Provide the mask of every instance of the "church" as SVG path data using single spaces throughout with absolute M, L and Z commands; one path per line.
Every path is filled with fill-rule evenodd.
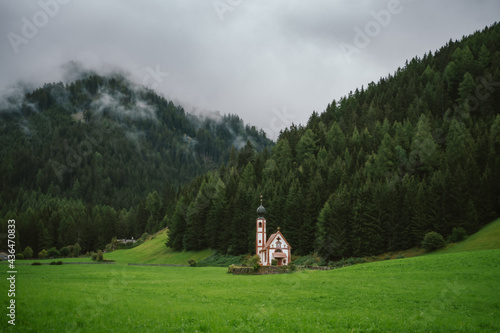
M 266 211 L 262 204 L 262 195 L 261 198 L 261 204 L 257 210 L 258 217 L 256 223 L 256 254 L 260 256 L 260 264 L 263 266 L 269 266 L 272 264 L 272 260 L 276 260 L 278 266 L 287 265 L 291 260 L 291 247 L 279 229 L 267 239 L 266 228 L 266 222 L 265 215 Z

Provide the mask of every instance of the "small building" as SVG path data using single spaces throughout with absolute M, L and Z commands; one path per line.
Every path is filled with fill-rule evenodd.
M 272 260 L 276 260 L 278 265 L 287 265 L 291 259 L 291 247 L 279 229 L 267 239 L 266 228 L 266 222 L 265 215 L 266 211 L 262 204 L 262 195 L 261 198 L 261 204 L 257 210 L 258 217 L 256 223 L 256 254 L 260 256 L 261 260 L 260 261 L 261 265 L 265 266 L 269 266 L 272 264 Z
M 116 239 L 116 242 L 123 244 L 127 244 L 130 243 L 134 244 L 136 241 L 133 236 L 131 239 Z

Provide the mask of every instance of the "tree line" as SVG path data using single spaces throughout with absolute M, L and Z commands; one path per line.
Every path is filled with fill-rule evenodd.
M 215 172 L 210 172 L 182 189 L 176 203 L 175 210 L 167 223 L 170 228 L 169 246 L 177 250 L 195 250 L 207 248 L 234 255 L 254 252 L 256 211 L 261 193 L 268 213 L 268 234 L 279 226 L 297 255 L 303 255 L 316 252 L 329 260 L 354 256 L 358 257 L 405 249 L 420 245 L 425 234 L 433 230 L 447 238 L 456 226 L 471 234 L 500 214 L 500 26 L 495 24 L 458 41 L 450 41 L 438 51 L 414 58 L 392 74 L 353 92 L 337 101 L 333 100 L 322 114 L 314 112 L 305 126 L 293 125 L 281 133 L 276 145 L 271 151 L 255 152 L 250 143 L 234 158 Z

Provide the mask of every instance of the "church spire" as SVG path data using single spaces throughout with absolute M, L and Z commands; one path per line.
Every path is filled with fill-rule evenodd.
M 263 205 L 262 206 L 263 197 L 264 196 L 260 195 L 260 205 L 257 210 L 257 215 L 258 213 L 259 217 L 264 217 L 264 214 L 265 216 L 266 211 Z

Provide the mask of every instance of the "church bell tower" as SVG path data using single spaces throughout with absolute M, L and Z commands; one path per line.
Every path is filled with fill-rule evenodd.
M 266 211 L 262 204 L 262 194 L 260 197 L 260 201 L 261 203 L 257 210 L 258 218 L 257 216 L 256 227 L 256 254 L 259 255 L 265 244 L 267 239 L 266 232 L 266 220 L 264 216 L 265 216 Z M 261 261 L 262 263 L 262 259 L 261 257 Z

